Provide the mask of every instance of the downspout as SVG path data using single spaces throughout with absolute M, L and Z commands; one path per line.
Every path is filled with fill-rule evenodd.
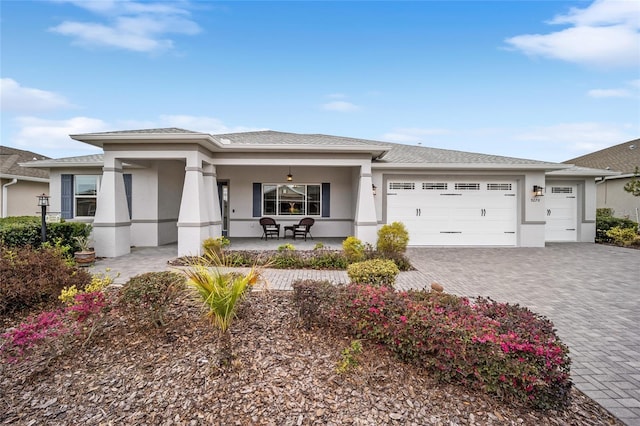
M 11 182 L 4 184 L 2 188 L 2 216 L 0 217 L 4 218 L 8 216 L 8 207 L 7 202 L 8 196 L 8 192 L 7 188 L 12 185 L 16 184 L 18 182 L 17 178 L 14 178 Z

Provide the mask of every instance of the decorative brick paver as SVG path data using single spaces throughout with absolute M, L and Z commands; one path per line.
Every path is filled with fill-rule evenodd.
M 445 286 L 445 291 L 470 297 L 487 296 L 495 300 L 520 304 L 552 319 L 561 338 L 570 348 L 572 360 L 572 375 L 575 386 L 628 425 L 640 426 L 640 273 L 640 250 L 629 249 L 585 243 L 555 243 L 543 248 L 411 248 L 406 253 L 417 270 L 400 273 L 397 282 L 398 289 L 429 288 L 433 281 Z M 129 277 L 142 272 L 167 269 L 167 260 L 177 257 L 176 245 L 161 248 L 138 249 L 127 256 L 99 261 L 91 272 L 101 272 L 107 267 L 122 274 L 116 282 L 124 283 Z M 344 271 L 278 270 L 271 269 L 263 273 L 271 289 L 287 290 L 296 279 L 321 279 L 343 284 L 349 280 Z M 243 241 L 233 241 L 232 246 L 247 249 L 267 249 L 291 241 L 277 240 L 267 242 L 249 239 Z M 311 249 L 316 241 L 299 241 L 293 242 L 298 249 Z M 339 241 L 330 240 L 329 246 L 339 249 Z

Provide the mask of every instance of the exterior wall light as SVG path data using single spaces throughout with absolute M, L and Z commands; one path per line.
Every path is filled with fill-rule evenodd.
M 372 190 L 373 196 L 376 196 L 377 194 L 377 188 L 375 184 L 372 184 Z
M 38 200 L 38 206 L 41 207 L 41 241 L 42 243 L 46 242 L 46 211 L 49 204 L 49 196 L 43 194 L 37 196 Z
M 293 175 L 291 173 L 291 169 L 289 166 L 289 172 L 286 177 L 287 181 L 291 182 L 293 179 Z
M 535 197 L 539 197 L 544 195 L 543 192 L 543 187 L 536 185 L 534 185 L 533 188 L 533 193 Z

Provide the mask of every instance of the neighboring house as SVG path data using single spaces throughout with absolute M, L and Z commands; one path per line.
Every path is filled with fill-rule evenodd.
M 640 139 L 636 139 L 572 159 L 564 162 L 579 166 L 616 171 L 619 175 L 599 177 L 596 181 L 597 195 L 597 208 L 611 208 L 614 212 L 614 217 L 629 218 L 637 222 L 640 221 L 640 197 L 634 196 L 624 190 L 624 186 L 634 178 L 634 173 L 640 169 Z
M 209 236 L 260 237 L 262 230 L 257 220 L 263 216 L 273 217 L 284 226 L 296 223 L 304 216 L 316 218 L 312 233 L 317 237 L 345 237 L 352 234 L 365 242 L 376 243 L 378 227 L 399 220 L 407 226 L 412 246 L 438 245 L 542 247 L 548 241 L 593 241 L 595 233 L 595 177 L 610 174 L 605 171 L 574 167 L 562 164 L 317 134 L 299 134 L 268 131 L 215 135 L 174 128 L 71 135 L 74 139 L 103 149 L 105 154 L 31 162 L 25 166 L 48 169 L 51 177 L 52 209 L 61 211 L 64 218 L 92 222 L 97 255 L 111 257 L 128 253 L 131 246 L 154 246 L 178 242 L 178 255 L 201 254 L 201 242 Z
M 31 152 L 4 146 L 0 146 L 0 186 L 2 190 L 0 197 L 0 207 L 1 217 L 32 215 L 40 214 L 36 196 L 49 193 L 49 174 L 47 170 L 22 167 L 20 163 L 37 160 L 45 160 L 50 158 Z

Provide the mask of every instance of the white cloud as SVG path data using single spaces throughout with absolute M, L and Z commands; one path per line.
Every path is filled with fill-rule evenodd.
M 637 125 L 627 125 L 592 122 L 583 122 L 579 123 L 561 123 L 553 126 L 541 127 L 526 130 L 515 134 L 515 140 L 545 143 L 551 143 L 565 147 L 566 151 L 572 153 L 576 156 L 608 147 L 637 137 L 637 133 L 640 129 Z
M 588 96 L 595 98 L 625 98 L 633 96 L 628 90 L 622 89 L 593 89 L 588 91 Z
M 173 48 L 173 40 L 165 36 L 169 34 L 180 34 L 193 35 L 198 33 L 202 30 L 194 21 L 190 19 L 188 10 L 168 4 L 154 3 L 142 3 L 130 1 L 75 1 L 71 3 L 104 17 L 105 22 L 88 22 L 66 21 L 49 29 L 53 32 L 73 37 L 75 44 L 91 47 L 112 47 L 141 52 L 157 52 Z
M 2 78 L 0 81 L 0 103 L 2 111 L 7 112 L 29 112 L 42 111 L 70 107 L 71 105 L 64 97 L 56 93 L 39 89 L 26 87 L 21 86 L 18 82 L 10 78 Z
M 437 135 L 444 135 L 450 133 L 447 129 L 435 128 L 425 129 L 427 128 L 397 128 L 390 132 L 386 133 L 381 136 L 381 139 L 392 142 L 405 143 L 414 143 L 421 142 L 426 138 Z
M 108 130 L 106 123 L 101 120 L 87 117 L 76 117 L 65 120 L 50 120 L 34 117 L 17 117 L 14 121 L 18 125 L 19 129 L 12 141 L 15 146 L 32 151 L 50 155 L 56 152 L 77 151 L 89 151 L 94 152 L 98 149 L 83 143 L 72 140 L 68 135 L 75 134 L 96 132 Z
M 528 55 L 546 57 L 581 64 L 606 68 L 621 67 L 636 67 L 640 59 L 640 9 L 636 0 L 597 0 L 584 9 L 572 8 L 567 14 L 556 16 L 548 24 L 570 24 L 569 28 L 547 34 L 526 34 L 505 39 L 506 43 Z
M 322 105 L 322 108 L 329 111 L 346 112 L 351 112 L 356 111 L 360 109 L 357 105 L 346 101 L 332 101 Z

